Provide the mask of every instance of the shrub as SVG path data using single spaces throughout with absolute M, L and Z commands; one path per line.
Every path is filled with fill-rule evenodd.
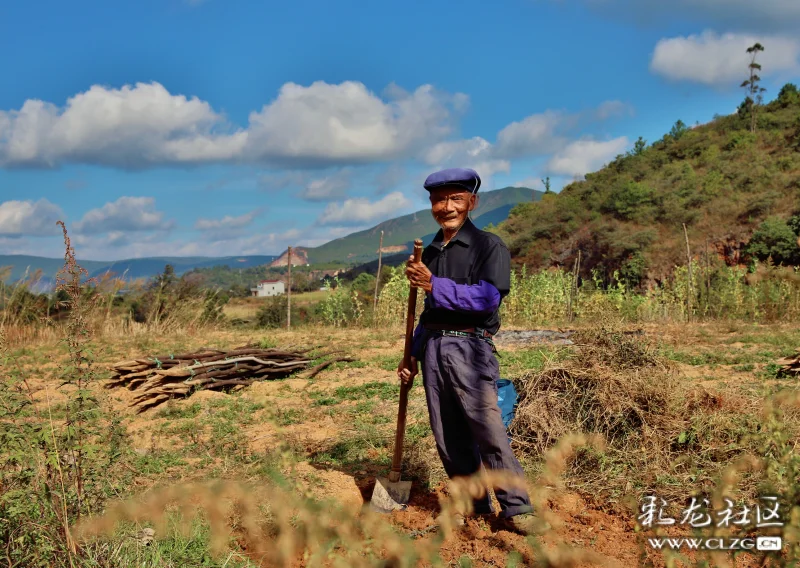
M 274 328 L 285 327 L 287 322 L 288 297 L 284 295 L 265 298 L 264 303 L 258 310 L 256 314 L 256 325 L 261 328 Z
M 606 210 L 625 220 L 641 219 L 647 210 L 647 206 L 652 204 L 655 194 L 652 188 L 640 183 L 629 181 L 617 186 L 612 190 L 605 205 Z
M 365 315 L 365 303 L 356 290 L 342 285 L 337 276 L 333 281 L 326 283 L 325 287 L 328 292 L 326 298 L 317 305 L 317 311 L 323 322 L 336 327 L 362 323 Z
M 203 310 L 200 321 L 204 323 L 217 323 L 224 320 L 223 309 L 230 299 L 228 295 L 210 290 L 206 292 Z
M 359 298 L 366 303 L 371 305 L 372 304 L 375 292 L 375 287 L 376 279 L 373 275 L 366 273 L 360 273 L 355 279 L 351 285 L 352 290 L 357 293 Z
M 775 264 L 797 265 L 800 261 L 800 257 L 798 253 L 797 234 L 785 221 L 777 217 L 770 217 L 764 221 L 754 233 L 745 250 L 749 254 L 762 261 L 771 258 Z
M 785 108 L 787 107 L 800 105 L 800 92 L 797 87 L 797 86 L 791 83 L 786 83 L 781 89 L 778 96 L 777 101 L 779 105 Z
M 669 137 L 676 141 L 681 139 L 689 130 L 687 126 L 683 121 L 679 119 L 672 127 L 669 133 Z
M 738 131 L 733 133 L 728 137 L 728 141 L 724 148 L 729 151 L 736 149 L 744 149 L 752 147 L 756 141 L 756 135 L 749 131 Z
M 139 294 L 131 298 L 130 309 L 131 316 L 134 321 L 147 324 L 151 329 L 165 330 L 193 325 L 198 323 L 213 322 L 214 314 L 221 314 L 222 298 L 211 300 L 206 290 L 202 288 L 202 276 L 198 274 L 188 274 L 177 278 L 171 265 L 166 265 L 164 271 L 152 279 Z

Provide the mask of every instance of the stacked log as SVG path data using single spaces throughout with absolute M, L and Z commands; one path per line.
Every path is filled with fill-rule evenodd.
M 233 388 L 249 385 L 256 381 L 284 378 L 298 371 L 308 371 L 302 378 L 310 378 L 337 361 L 355 361 L 349 357 L 338 357 L 326 360 L 309 369 L 313 361 L 333 353 L 309 355 L 314 348 L 299 350 L 263 349 L 250 345 L 227 351 L 204 348 L 194 352 L 141 358 L 114 364 L 111 369 L 116 373 L 106 384 L 105 388 L 125 387 L 132 391 L 137 390 L 142 393 L 133 399 L 131 405 L 140 413 L 173 398 L 184 398 L 199 390 L 220 390 L 227 391 Z
M 790 357 L 780 359 L 776 363 L 781 366 L 778 372 L 778 376 L 784 376 L 791 375 L 796 376 L 800 375 L 800 348 L 795 350 L 796 354 Z

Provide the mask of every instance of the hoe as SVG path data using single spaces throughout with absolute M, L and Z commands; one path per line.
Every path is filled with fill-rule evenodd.
M 387 478 L 381 477 L 377 478 L 370 506 L 375 510 L 385 513 L 406 508 L 410 497 L 411 481 L 401 481 L 402 459 L 408 397 L 408 393 L 413 383 L 413 379 L 401 384 L 395 443 L 391 470 Z M 411 349 L 416 309 L 417 289 L 412 286 L 409 293 L 406 325 L 404 355 L 403 360 L 406 368 L 410 368 Z M 414 262 L 421 262 L 423 244 L 421 239 L 415 239 L 414 244 Z

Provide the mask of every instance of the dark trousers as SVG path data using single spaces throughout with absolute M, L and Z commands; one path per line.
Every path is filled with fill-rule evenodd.
M 450 477 L 474 475 L 482 464 L 489 470 L 506 470 L 524 476 L 523 470 L 511 449 L 498 404 L 497 380 L 499 376 L 499 365 L 490 345 L 479 338 L 433 335 L 427 339 L 422 364 L 423 379 L 432 430 L 446 472 Z M 533 511 L 525 490 L 512 488 L 495 488 L 495 494 L 501 507 L 501 517 L 505 518 Z M 494 512 L 489 495 L 474 501 L 475 512 L 481 514 Z

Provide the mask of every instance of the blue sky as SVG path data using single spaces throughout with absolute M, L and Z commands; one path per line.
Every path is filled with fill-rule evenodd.
M 358 1 L 143 0 L 127 2 L 10 2 L 0 5 L 0 66 L 4 77 L 0 91 L 0 254 L 63 255 L 55 220 L 65 220 L 80 258 L 104 260 L 161 255 L 279 254 L 287 246 L 312 246 L 428 205 L 422 181 L 431 172 L 444 167 L 475 167 L 488 189 L 520 184 L 541 189 L 541 177 L 550 176 L 556 190 L 628 150 L 639 135 L 654 142 L 679 118 L 691 125 L 734 110 L 744 95 L 739 86 L 747 70 L 746 47 L 759 40 L 767 49 L 760 57 L 768 100 L 775 96 L 783 83 L 800 79 L 800 3 L 796 0 L 496 0 L 374 2 Z

